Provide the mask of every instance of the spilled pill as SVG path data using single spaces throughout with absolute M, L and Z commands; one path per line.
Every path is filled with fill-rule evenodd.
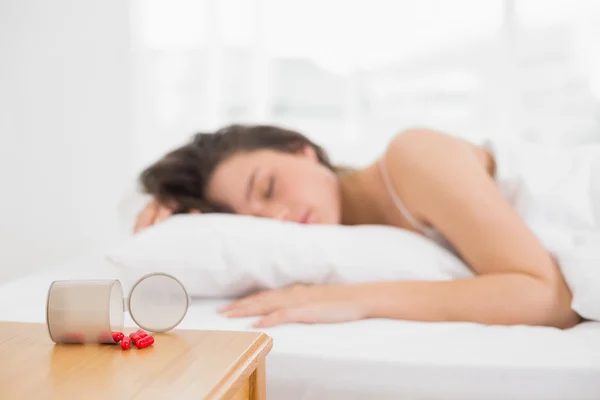
M 151 336 L 147 336 L 143 338 L 142 338 L 135 343 L 137 348 L 140 349 L 150 346 L 154 343 L 154 338 Z
M 121 332 L 112 332 L 112 337 L 115 342 L 119 342 L 124 338 L 124 334 Z
M 144 330 L 140 329 L 141 330 L 137 330 L 135 333 L 141 338 L 147 337 L 148 335 Z
M 121 347 L 124 351 L 125 350 L 129 349 L 131 344 L 131 340 L 129 337 L 125 336 L 124 336 L 121 341 Z
M 141 338 L 138 334 L 134 332 L 129 335 L 129 337 L 133 343 L 137 344 L 137 341 L 141 339 Z

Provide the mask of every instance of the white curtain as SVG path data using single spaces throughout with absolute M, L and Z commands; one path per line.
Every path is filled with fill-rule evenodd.
M 271 123 L 297 129 L 326 147 L 336 161 L 360 165 L 370 162 L 395 133 L 410 126 L 433 127 L 477 142 L 487 136 L 514 136 L 533 141 L 574 144 L 600 140 L 600 47 L 593 41 L 600 37 L 600 2 L 575 0 L 409 0 L 136 0 L 132 11 L 133 46 L 136 56 L 136 141 L 139 154 L 137 162 L 141 167 L 197 131 L 212 130 L 229 123 Z

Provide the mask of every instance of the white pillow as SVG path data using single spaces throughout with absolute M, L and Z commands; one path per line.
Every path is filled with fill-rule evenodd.
M 243 295 L 258 289 L 279 288 L 295 283 L 317 284 L 322 283 L 346 283 L 391 280 L 447 280 L 471 277 L 473 273 L 460 259 L 446 249 L 415 233 L 393 227 L 372 225 L 352 226 L 326 225 L 306 225 L 248 216 L 221 214 L 176 215 L 133 236 L 124 243 L 107 254 L 108 259 L 120 269 L 120 278 L 126 286 L 144 274 L 152 272 L 170 273 L 182 281 L 191 296 L 214 297 L 229 297 Z

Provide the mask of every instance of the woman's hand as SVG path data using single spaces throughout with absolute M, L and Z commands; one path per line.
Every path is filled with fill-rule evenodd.
M 163 221 L 172 215 L 173 215 L 173 211 L 171 208 L 161 204 L 155 200 L 151 200 L 138 215 L 134 229 L 134 233 L 137 233 L 142 230 Z M 201 213 L 197 210 L 193 210 L 189 213 L 194 214 Z
M 328 285 L 295 285 L 285 288 L 260 292 L 238 300 L 218 311 L 228 317 L 239 317 L 264 316 L 253 326 L 262 328 L 289 323 L 337 323 L 358 320 L 366 317 L 356 286 L 342 285 L 338 286 Z

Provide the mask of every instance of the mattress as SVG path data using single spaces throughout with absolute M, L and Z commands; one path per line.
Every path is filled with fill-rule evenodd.
M 437 399 L 570 399 L 600 399 L 600 323 L 587 322 L 565 331 L 552 328 L 518 326 L 508 327 L 461 323 L 427 323 L 373 319 L 341 324 L 303 325 L 285 325 L 261 330 L 273 338 L 273 348 L 267 359 L 267 393 L 269 399 Z M 0 285 L 0 320 L 31 322 L 45 322 L 45 302 L 49 284 L 57 279 L 117 278 L 115 270 L 100 257 L 86 257 Z M 228 301 L 219 299 L 194 299 L 179 329 L 250 330 L 254 318 L 228 319 L 217 314 L 214 310 Z M 126 318 L 126 325 L 133 327 L 132 319 Z

